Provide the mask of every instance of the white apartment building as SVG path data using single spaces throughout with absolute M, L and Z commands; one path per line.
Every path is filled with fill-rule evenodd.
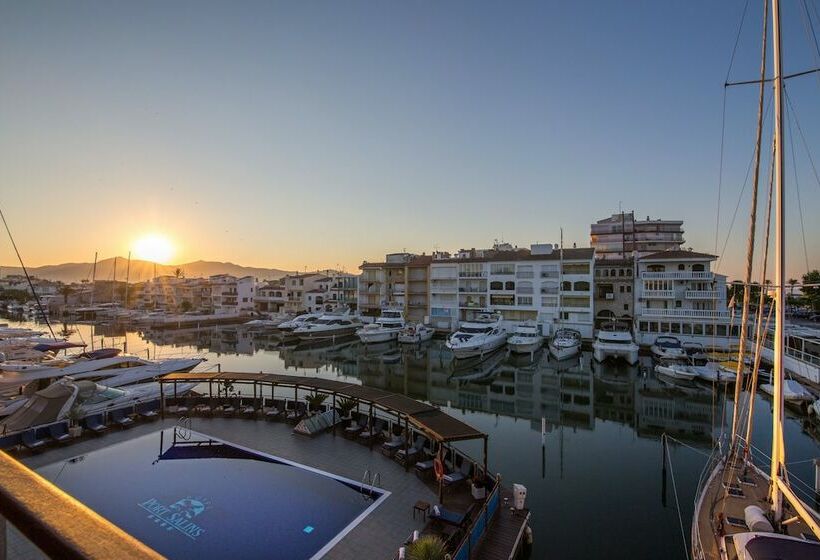
M 429 286 L 429 314 L 431 325 L 438 329 L 455 330 L 461 322 L 472 319 L 477 312 L 489 310 L 500 312 L 510 322 L 530 320 L 541 324 L 544 335 L 549 335 L 562 326 L 578 329 L 584 338 L 593 338 L 593 326 L 594 250 L 590 248 L 559 249 L 550 244 L 539 244 L 527 249 L 514 248 L 507 245 L 497 245 L 491 250 L 461 252 L 452 258 L 444 254 L 437 254 L 430 263 Z
M 287 298 L 285 284 L 283 280 L 278 280 L 261 283 L 257 285 L 256 294 L 254 302 L 256 311 L 262 313 L 277 313 L 283 310 Z
M 222 274 L 209 277 L 211 288 L 211 301 L 214 314 L 235 314 L 250 313 L 254 311 L 254 302 L 256 286 L 256 279 L 250 276 L 239 278 L 230 275 Z
M 679 250 L 684 242 L 682 226 L 684 222 L 677 220 L 651 220 L 648 215 L 645 221 L 635 219 L 634 212 L 621 212 L 592 224 L 590 236 L 591 246 L 596 250 L 596 259 L 620 259 L 637 258 L 661 251 L 674 250 Z
M 682 250 L 671 250 L 644 256 L 638 260 L 635 293 L 635 327 L 636 343 L 650 346 L 658 335 L 673 335 L 684 341 L 698 342 L 709 348 L 727 348 L 732 344 L 736 344 L 739 334 L 739 324 L 732 325 L 726 301 L 726 277 L 711 271 L 711 263 L 717 259 L 714 255 Z
M 356 295 L 357 277 L 346 273 L 327 270 L 329 271 L 289 275 L 283 279 L 285 294 L 284 311 L 291 313 L 308 312 L 314 312 L 326 310 L 334 310 L 341 307 L 348 307 L 352 309 L 356 308 Z

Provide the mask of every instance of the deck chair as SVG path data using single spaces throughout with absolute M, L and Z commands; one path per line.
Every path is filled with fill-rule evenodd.
M 224 404 L 220 407 L 221 412 L 224 417 L 231 417 L 234 415 L 236 408 L 229 402 Z
M 68 427 L 66 423 L 62 422 L 63 423 L 53 424 L 49 426 L 49 434 L 51 438 L 55 441 L 59 443 L 64 443 L 70 440 L 71 437 L 68 431 Z
M 405 438 L 401 435 L 393 435 L 389 441 L 383 443 L 381 447 L 382 454 L 392 458 L 398 451 L 404 447 L 405 443 Z
M 257 409 L 253 403 L 249 403 L 241 407 L 241 413 L 245 418 L 252 419 L 256 416 Z
M 285 416 L 285 420 L 288 422 L 296 423 L 304 417 L 306 413 L 306 403 L 300 402 L 295 402 L 293 408 L 286 412 Z
M 158 407 L 156 402 L 149 402 L 147 403 L 142 403 L 137 406 L 137 413 L 141 418 L 148 419 L 156 419 L 159 415 Z
M 95 433 L 99 434 L 107 430 L 108 426 L 102 422 L 102 414 L 98 414 L 84 419 L 83 422 L 85 428 Z
M 469 460 L 463 459 L 459 470 L 446 474 L 442 477 L 442 481 L 445 487 L 452 486 L 459 483 L 464 482 L 470 477 L 472 466 Z
M 201 416 L 210 416 L 212 412 L 212 409 L 210 405 L 205 403 L 199 403 L 193 407 L 192 412 Z
M 31 450 L 36 450 L 46 445 L 46 439 L 38 437 L 36 429 L 30 429 L 22 434 L 21 439 L 22 444 L 27 448 Z
M 433 506 L 430 511 L 429 518 L 432 520 L 456 527 L 461 527 L 467 519 L 468 512 L 464 513 L 458 513 L 445 509 L 443 505 L 439 504 Z
M 359 417 L 351 423 L 351 425 L 344 429 L 344 433 L 345 437 L 352 439 L 356 438 L 361 432 L 365 430 L 367 423 L 367 417 L 363 415 L 359 415 Z
M 372 427 L 360 432 L 358 435 L 358 440 L 365 443 L 369 443 L 377 438 L 381 434 L 384 429 L 386 425 L 385 421 L 381 419 L 376 419 Z
M 125 428 L 133 424 L 133 419 L 127 415 L 126 409 L 119 409 L 111 411 L 109 419 L 121 427 Z
M 281 417 L 283 413 L 284 407 L 283 402 L 276 400 L 271 400 L 269 406 L 263 407 L 263 412 L 266 420 L 275 420 Z
M 416 436 L 412 446 L 405 451 L 405 449 L 398 450 L 394 456 L 394 457 L 400 464 L 411 463 L 423 455 L 423 449 L 427 442 L 426 438 L 422 436 Z

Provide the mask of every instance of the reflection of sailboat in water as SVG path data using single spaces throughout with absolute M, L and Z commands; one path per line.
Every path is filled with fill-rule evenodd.
M 772 170 L 767 209 L 775 199 L 775 277 L 773 401 L 771 453 L 766 464 L 755 465 L 752 455 L 751 437 L 760 353 L 762 344 L 762 312 L 765 295 L 761 292 L 756 322 L 755 360 L 748 385 L 750 392 L 745 402 L 741 398 L 745 380 L 744 358 L 750 299 L 754 246 L 766 69 L 768 0 L 764 0 L 764 18 L 755 161 L 740 341 L 731 434 L 726 446 L 717 446 L 706 468 L 697 494 L 692 525 L 692 556 L 697 560 L 761 559 L 765 558 L 782 560 L 820 558 L 820 544 L 811 541 L 820 538 L 820 516 L 798 497 L 790 485 L 783 430 L 784 414 L 784 367 L 786 290 L 783 107 L 784 88 L 781 55 L 780 0 L 772 0 L 772 30 L 774 69 L 774 130 Z M 762 275 L 765 280 L 770 218 L 770 211 L 766 215 Z M 746 418 L 745 437 L 739 435 Z

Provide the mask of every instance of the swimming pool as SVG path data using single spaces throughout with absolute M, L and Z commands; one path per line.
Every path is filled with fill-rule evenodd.
M 363 488 L 356 482 L 190 430 L 171 428 L 142 436 L 38 469 L 40 474 L 121 528 L 169 558 L 257 558 L 306 559 L 319 558 L 390 495 L 386 490 Z

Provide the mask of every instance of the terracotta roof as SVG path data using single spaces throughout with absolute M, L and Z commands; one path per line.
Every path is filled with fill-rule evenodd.
M 684 250 L 670 250 L 655 253 L 641 257 L 640 260 L 674 260 L 697 259 L 704 259 L 713 260 L 717 258 L 717 256 L 710 254 Z

